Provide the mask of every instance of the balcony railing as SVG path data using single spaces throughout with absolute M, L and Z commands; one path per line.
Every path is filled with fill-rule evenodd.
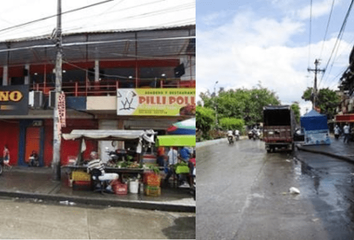
M 65 92 L 66 96 L 76 96 L 74 97 L 83 96 L 115 96 L 117 88 L 195 88 L 196 86 L 195 80 L 171 80 L 165 79 L 167 80 L 140 81 L 138 85 L 135 81 L 126 81 L 122 82 L 113 80 L 103 80 L 95 82 L 85 81 L 87 82 L 66 82 L 62 83 L 62 90 Z M 45 95 L 49 95 L 49 92 L 55 89 L 55 83 L 36 83 L 31 86 L 30 90 L 38 91 L 42 91 Z

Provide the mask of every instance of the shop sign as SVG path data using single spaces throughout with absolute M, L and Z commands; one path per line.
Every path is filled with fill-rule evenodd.
M 163 116 L 195 115 L 195 88 L 168 88 L 164 89 L 117 89 L 117 115 L 118 115 Z
M 66 127 L 66 108 L 65 93 L 63 92 L 59 94 L 58 103 L 58 110 L 59 122 L 61 126 L 62 127 Z
M 0 89 L 0 115 L 27 115 L 28 113 L 28 103 L 29 87 L 25 85 L 17 86 L 1 86 Z
M 35 120 L 32 122 L 32 126 L 35 127 L 39 127 L 43 125 L 43 121 L 39 120 Z

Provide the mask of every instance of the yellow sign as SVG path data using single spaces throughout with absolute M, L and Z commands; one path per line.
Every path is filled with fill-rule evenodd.
M 167 88 L 163 89 L 117 89 L 117 115 L 139 115 L 162 116 L 194 115 L 195 115 L 195 88 Z

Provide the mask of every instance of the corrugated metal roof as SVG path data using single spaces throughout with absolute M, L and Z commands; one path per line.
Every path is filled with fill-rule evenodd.
M 182 55 L 195 55 L 195 25 L 188 25 L 188 26 L 168 28 L 150 29 L 144 29 L 136 31 L 114 31 L 116 30 L 79 33 L 71 33 L 63 36 L 63 55 L 65 61 L 73 62 L 85 60 L 90 61 L 97 59 L 103 59 L 107 60 L 114 59 L 124 59 L 133 60 L 131 59 L 177 58 Z M 55 42 L 52 38 L 44 37 L 38 37 L 14 40 L 12 41 L 0 42 L 0 65 L 5 65 L 12 66 L 28 64 L 54 63 L 56 53 Z

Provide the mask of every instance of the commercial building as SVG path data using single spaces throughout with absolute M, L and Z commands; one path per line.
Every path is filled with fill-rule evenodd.
M 181 27 L 128 31 L 91 32 L 63 35 L 62 94 L 60 99 L 61 133 L 69 133 L 74 129 L 124 129 L 141 130 L 152 129 L 162 134 L 174 122 L 188 118 L 195 114 L 195 24 Z M 56 49 L 54 40 L 50 38 L 32 38 L 13 41 L 0 42 L 0 147 L 7 145 L 11 153 L 10 164 L 15 165 L 26 166 L 31 152 L 36 151 L 39 155 L 40 166 L 50 166 L 53 158 L 53 117 L 55 78 L 55 63 Z M 61 141 L 61 164 L 65 164 L 70 156 L 76 156 L 80 141 Z M 104 148 L 114 145 L 110 142 L 87 141 L 85 155 L 92 149 L 98 150 L 103 158 L 105 157 Z M 123 143 L 118 143 L 119 147 L 126 148 Z

